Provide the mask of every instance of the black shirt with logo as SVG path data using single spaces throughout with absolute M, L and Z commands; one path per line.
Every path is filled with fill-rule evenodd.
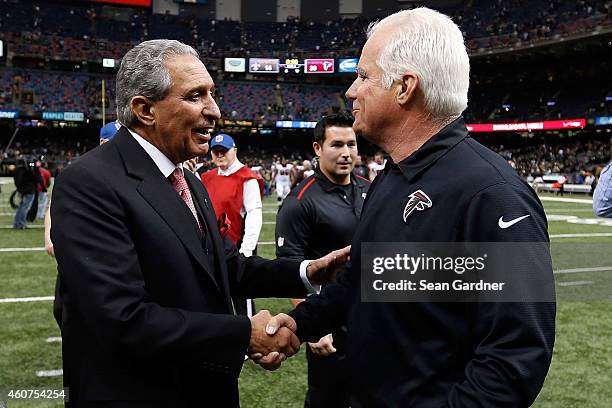
M 551 361 L 555 334 L 555 304 L 551 302 L 530 303 L 526 302 L 504 303 L 362 302 L 361 281 L 361 244 L 371 242 L 391 243 L 398 242 L 497 242 L 548 243 L 546 215 L 536 194 L 501 157 L 469 137 L 463 118 L 458 118 L 431 138 L 413 154 L 395 165 L 390 159 L 371 185 L 352 243 L 350 268 L 337 283 L 327 285 L 319 295 L 313 295 L 289 313 L 297 322 L 297 334 L 301 341 L 312 341 L 345 323 L 348 329 L 346 357 L 350 366 L 351 407 L 431 407 L 446 406 L 525 407 L 532 404 L 541 388 Z M 554 291 L 553 274 L 551 269 L 533 271 L 534 276 Z M 538 264 L 529 250 L 519 259 L 508 259 L 525 265 Z

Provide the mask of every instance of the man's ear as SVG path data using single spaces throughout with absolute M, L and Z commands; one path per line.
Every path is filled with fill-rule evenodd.
M 321 154 L 321 149 L 322 149 L 321 145 L 317 142 L 313 142 L 313 149 L 318 158 Z
M 143 96 L 134 96 L 131 100 L 131 108 L 134 115 L 143 125 L 147 126 L 151 126 L 155 124 L 155 113 L 153 103 L 147 98 Z
M 416 97 L 416 92 L 418 85 L 418 78 L 416 74 L 412 72 L 405 72 L 400 81 L 396 83 L 396 99 L 399 105 L 405 105 L 411 101 Z

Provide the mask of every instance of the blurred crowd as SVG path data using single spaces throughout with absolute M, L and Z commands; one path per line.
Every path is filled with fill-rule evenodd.
M 42 55 L 46 53 L 80 61 L 98 61 L 104 57 L 120 58 L 133 44 L 152 38 L 174 38 L 195 46 L 206 57 L 236 56 L 236 52 L 244 54 L 264 53 L 280 57 L 319 55 L 322 50 L 329 57 L 356 55 L 365 41 L 364 30 L 369 21 L 362 18 L 344 19 L 322 23 L 291 17 L 284 23 L 221 21 L 200 19 L 192 15 L 160 15 L 141 9 L 103 7 L 99 5 L 77 6 L 61 6 L 52 2 L 42 2 L 30 0 L 1 0 L 0 5 L 0 31 L 15 52 L 21 55 Z M 452 16 L 466 35 L 468 47 L 473 51 L 484 48 L 506 47 L 521 43 L 557 38 L 611 23 L 610 17 L 611 5 L 609 0 L 583 0 L 572 2 L 557 0 L 497 0 L 493 1 L 473 0 L 454 8 L 440 10 Z
M 553 144 L 541 143 L 515 148 L 505 148 L 504 145 L 491 148 L 506 159 L 512 167 L 516 169 L 517 173 L 525 179 L 531 181 L 538 177 L 554 174 L 562 175 L 566 178 L 566 182 L 572 184 L 592 184 L 594 177 L 598 176 L 602 169 L 611 159 L 611 151 L 612 147 L 610 141 L 592 140 L 576 140 L 562 144 Z

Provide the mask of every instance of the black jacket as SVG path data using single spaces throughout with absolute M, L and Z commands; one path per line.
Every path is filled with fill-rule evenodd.
M 37 186 L 42 180 L 40 173 L 37 167 L 29 166 L 29 163 L 24 163 L 23 165 L 19 165 L 16 170 L 14 177 L 14 182 L 17 190 L 22 194 L 34 194 L 37 190 Z
M 362 302 L 361 297 L 361 244 L 369 242 L 548 242 L 546 216 L 535 193 L 502 158 L 469 137 L 464 121 L 461 117 L 442 130 L 418 150 L 398 164 L 389 161 L 384 171 L 374 180 L 363 209 L 361 220 L 352 242 L 351 268 L 338 283 L 329 285 L 318 295 L 311 296 L 290 313 L 296 319 L 300 340 L 315 339 L 346 321 L 348 328 L 347 356 L 350 366 L 352 392 L 351 407 L 527 407 L 534 401 L 544 382 L 552 357 L 556 308 L 554 303 L 406 303 Z M 431 201 L 431 205 L 404 218 L 411 196 L 420 189 Z M 552 268 L 534 271 L 554 293 Z M 507 228 L 501 228 L 500 217 L 508 221 L 525 214 L 531 215 Z M 537 264 L 527 251 L 520 261 Z
M 251 297 L 297 297 L 306 295 L 299 273 L 299 262 L 291 260 L 268 261 L 255 256 L 246 259 L 220 237 L 214 212 L 205 188 L 191 173 L 184 172 L 197 210 L 207 229 L 208 254 L 203 246 L 202 236 L 191 212 L 152 160 L 126 129 L 122 127 L 111 141 L 93 150 L 67 168 L 57 180 L 51 208 L 53 224 L 51 233 L 57 259 L 60 282 L 58 300 L 62 307 L 62 322 L 64 384 L 71 389 L 69 407 L 87 406 L 94 401 L 133 401 L 149 407 L 190 407 L 199 406 L 236 407 L 238 403 L 237 379 L 243 364 L 251 329 L 248 317 L 233 315 L 230 294 L 239 294 Z
M 360 217 L 362 208 L 370 183 L 369 181 L 351 174 L 350 195 L 346 195 L 343 187 L 335 184 L 328 180 L 317 168 L 314 174 L 297 185 L 286 198 L 277 216 L 276 225 L 276 257 L 286 257 L 294 259 L 317 259 L 334 250 L 342 248 L 350 244 L 355 230 Z

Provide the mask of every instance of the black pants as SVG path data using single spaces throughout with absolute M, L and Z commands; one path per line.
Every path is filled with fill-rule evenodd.
M 346 357 L 343 351 L 334 342 L 337 352 L 326 357 L 322 357 L 315 354 L 307 346 L 306 350 L 308 365 L 308 388 L 304 405 L 305 408 L 349 408 L 349 388 L 348 369 Z

